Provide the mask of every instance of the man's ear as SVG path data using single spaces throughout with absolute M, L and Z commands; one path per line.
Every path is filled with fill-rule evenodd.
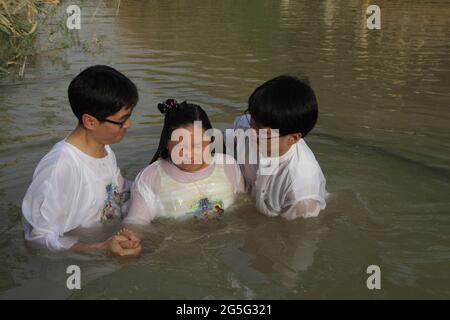
M 288 139 L 288 143 L 292 145 L 296 143 L 302 138 L 302 134 L 300 133 L 292 133 L 294 134 L 290 134 Z
M 94 117 L 88 114 L 83 114 L 81 118 L 83 126 L 87 129 L 91 129 L 90 130 L 94 129 L 99 125 L 99 121 Z

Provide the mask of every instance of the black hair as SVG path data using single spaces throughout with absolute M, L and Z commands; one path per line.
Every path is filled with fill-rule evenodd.
M 289 75 L 282 75 L 268 81 L 256 88 L 249 98 L 248 103 L 248 110 L 254 122 L 263 127 L 268 127 L 279 130 L 281 136 L 293 133 L 301 133 L 304 138 L 316 124 L 318 116 L 318 103 L 314 92 L 307 79 L 300 80 L 299 78 Z
M 198 105 L 185 102 L 179 103 L 173 99 L 167 99 L 165 102 L 158 104 L 158 108 L 161 113 L 165 115 L 164 124 L 162 131 L 158 148 L 150 163 L 156 162 L 159 158 L 166 159 L 170 157 L 169 151 L 167 145 L 171 138 L 172 132 L 177 128 L 194 123 L 194 121 L 201 121 L 202 127 L 205 130 L 212 129 L 212 126 L 206 112 Z
M 138 101 L 138 93 L 135 84 L 127 77 L 113 68 L 103 65 L 97 65 L 86 68 L 71 81 L 68 90 L 68 95 L 70 104 L 73 112 L 78 119 L 80 124 L 82 123 L 82 114 L 88 114 L 101 121 L 114 114 L 124 107 L 134 108 Z

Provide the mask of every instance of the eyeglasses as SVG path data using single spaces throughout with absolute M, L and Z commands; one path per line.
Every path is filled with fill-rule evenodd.
M 114 124 L 120 126 L 120 128 L 123 128 L 124 124 L 129 120 L 130 116 L 130 115 L 124 120 L 119 122 L 108 119 L 106 119 L 102 120 L 102 121 Z

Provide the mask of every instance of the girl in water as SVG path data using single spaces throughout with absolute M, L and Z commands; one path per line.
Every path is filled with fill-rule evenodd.
M 131 206 L 125 224 L 149 224 L 153 219 L 161 217 L 179 218 L 210 219 L 219 217 L 234 202 L 235 193 L 245 192 L 244 183 L 239 167 L 233 158 L 225 154 L 211 152 L 211 141 L 204 141 L 203 136 L 208 129 L 212 129 L 211 124 L 204 110 L 198 105 L 185 102 L 180 104 L 173 100 L 168 100 L 157 106 L 165 118 L 159 146 L 150 164 L 138 174 L 131 192 Z M 176 136 L 183 136 L 177 140 Z

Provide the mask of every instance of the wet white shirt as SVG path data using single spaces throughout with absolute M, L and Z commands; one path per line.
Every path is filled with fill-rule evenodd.
M 227 155 L 217 153 L 214 157 L 214 162 L 197 172 L 187 172 L 180 169 L 169 160 L 158 160 L 141 171 L 137 176 L 131 192 L 131 201 L 129 213 L 124 222 L 131 224 L 147 224 L 154 219 L 160 217 L 181 218 L 185 219 L 190 217 L 204 219 L 218 218 L 233 202 L 236 193 L 244 192 L 244 181 L 239 168 L 234 159 Z
M 257 164 L 244 163 L 240 165 L 246 183 L 247 191 L 252 194 L 256 201 L 256 205 L 259 210 L 269 216 L 282 216 L 288 219 L 294 219 L 298 217 L 313 217 L 318 216 L 319 212 L 325 208 L 328 195 L 326 188 L 326 180 L 318 163 L 313 153 L 302 138 L 290 148 L 288 152 L 281 156 L 276 158 L 264 157 L 259 153 Z M 244 115 L 235 120 L 233 128 L 246 130 L 250 128 L 249 122 Z M 236 147 L 238 152 L 257 152 L 251 144 L 246 143 Z
M 74 146 L 63 140 L 56 144 L 40 161 L 34 173 L 32 182 L 27 191 L 22 204 L 23 222 L 25 235 L 25 239 L 44 246 L 51 250 L 67 250 L 77 242 L 76 238 L 65 236 L 66 233 L 79 227 L 91 227 L 116 218 L 121 218 L 125 212 L 122 207 L 127 190 L 130 186 L 130 182 L 123 179 L 117 166 L 115 155 L 109 146 L 106 146 L 107 155 L 103 158 L 94 158 L 84 153 Z

